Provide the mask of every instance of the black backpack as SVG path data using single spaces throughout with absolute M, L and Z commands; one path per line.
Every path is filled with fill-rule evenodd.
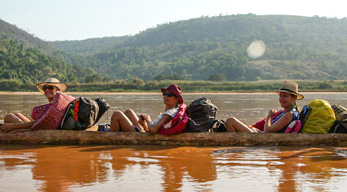
M 214 120 L 211 127 L 210 132 L 227 132 L 226 126 L 226 122 L 222 120 Z
M 73 101 L 69 104 L 64 115 L 60 126 L 59 129 L 70 130 L 84 130 L 92 126 L 99 121 L 99 120 L 105 112 L 109 109 L 110 105 L 101 97 L 97 98 L 98 99 L 93 99 L 85 97 L 79 97 Z
M 335 121 L 335 122 L 331 128 L 329 132 L 330 133 L 347 133 L 347 119 L 340 121 Z
M 189 117 L 189 119 L 186 130 L 183 132 L 209 132 L 215 119 L 217 110 L 218 110 L 217 106 L 210 100 L 205 98 L 206 97 L 202 97 L 198 99 L 197 99 L 190 104 L 187 108 L 187 113 Z
M 334 111 L 336 119 L 336 121 L 342 121 L 346 119 L 347 119 L 347 109 L 344 107 L 340 105 L 334 104 L 332 105 L 331 106 Z
M 347 109 L 344 107 L 343 106 L 334 104 L 333 106 L 332 104 L 332 109 L 333 109 L 335 114 L 336 120 L 333 125 L 330 129 L 329 133 L 347 133 Z
M 299 115 L 299 119 L 301 123 L 301 128 L 305 125 L 306 121 L 307 120 L 309 115 L 312 110 L 312 108 L 308 107 L 310 106 L 304 105 L 302 110 L 301 111 Z

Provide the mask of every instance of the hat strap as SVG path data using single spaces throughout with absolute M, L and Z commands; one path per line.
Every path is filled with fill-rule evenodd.
M 297 92 L 287 89 L 283 88 L 279 90 L 282 90 L 287 91 L 292 93 L 299 94 Z

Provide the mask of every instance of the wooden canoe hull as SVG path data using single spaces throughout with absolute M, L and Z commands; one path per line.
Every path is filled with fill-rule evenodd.
M 37 131 L 31 131 L 12 133 L 0 133 L 0 144 L 40 144 L 63 145 L 152 145 L 175 146 L 315 146 L 319 145 L 328 146 L 347 146 L 347 134 L 294 134 L 272 133 L 261 134 L 247 133 L 184 133 L 177 135 L 169 135 L 169 136 L 158 134 L 144 133 L 132 132 L 134 133 L 116 132 L 102 132 L 80 131 L 52 130 L 41 130 Z

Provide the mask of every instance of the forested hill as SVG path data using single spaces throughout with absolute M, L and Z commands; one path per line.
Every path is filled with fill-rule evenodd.
M 138 78 L 146 80 L 177 79 L 193 80 L 236 81 L 270 79 L 347 79 L 347 19 L 292 16 L 259 16 L 251 14 L 239 15 L 205 17 L 162 24 L 133 36 L 97 38 L 79 41 L 44 42 L 9 24 L 0 20 L 1 47 L 0 54 L 0 64 L 8 67 L 11 73 L 2 70 L 0 79 L 12 78 L 28 81 L 35 81 L 38 77 L 33 78 L 34 74 L 28 74 L 24 72 L 28 64 L 38 70 L 45 65 L 49 66 L 48 72 L 54 74 L 61 72 L 60 77 L 68 81 L 89 82 L 102 80 L 101 75 L 107 79 L 129 79 Z M 247 50 L 250 44 L 255 41 L 262 41 L 266 46 L 266 51 L 262 56 L 255 58 L 248 55 Z M 42 54 L 39 49 L 53 50 L 50 46 L 54 46 L 61 51 L 50 51 L 50 56 Z M 83 71 L 81 76 L 76 69 Z M 94 74 L 94 69 L 99 75 Z M 88 70 L 90 74 L 84 74 Z M 74 65 L 71 69 L 69 64 Z
M 222 80 L 294 79 L 346 79 L 347 67 L 347 19 L 292 16 L 260 16 L 249 14 L 245 15 L 219 16 L 215 17 L 204 17 L 158 25 L 157 27 L 146 30 L 136 35 L 114 43 L 113 47 L 85 57 L 59 57 L 76 64 L 91 67 L 104 76 L 117 79 L 137 77 L 144 79 L 161 79 L 165 78 L 201 80 L 211 79 Z M 255 59 L 247 56 L 247 48 L 254 40 L 262 40 L 266 46 L 266 51 L 264 55 Z M 98 52 L 94 47 L 93 52 Z
M 100 75 L 97 74 L 91 69 L 84 68 L 76 65 L 74 66 L 63 62 L 51 56 L 44 55 L 41 51 L 33 47 L 29 47 L 24 43 L 20 43 L 14 40 L 0 38 L 0 82 L 7 82 L 12 81 L 12 83 L 6 83 L 0 85 L 18 85 L 22 83 L 35 84 L 44 80 L 49 77 L 55 77 L 59 79 L 63 82 L 93 82 L 93 79 L 102 79 Z M 11 90 L 16 90 L 12 87 L 7 87 Z M 6 90 L 2 86 L 0 90 Z
M 0 90 L 16 90 L 17 86 L 23 83 L 30 84 L 35 84 L 44 80 L 49 77 L 55 77 L 64 82 L 83 82 L 93 82 L 102 80 L 102 77 L 92 69 L 70 64 L 62 61 L 52 56 L 58 53 L 66 56 L 67 55 L 58 51 L 50 44 L 4 21 L 0 20 L 0 84 L 7 87 L 0 88 Z
M 0 19 L 0 38 L 7 39 L 12 39 L 23 43 L 28 44 L 28 46 L 34 47 L 47 54 L 52 54 L 55 50 L 54 46 L 38 38 L 33 35 L 26 32 L 20 29 L 16 26 L 8 23 Z
M 112 49 L 116 46 L 120 44 L 130 37 L 131 36 L 124 36 L 120 37 L 113 37 L 93 38 L 84 40 L 66 41 L 50 41 L 51 44 L 58 49 L 63 51 L 67 53 L 76 54 L 91 54 L 103 51 L 109 51 L 107 50 Z
M 342 41 L 346 41 L 347 35 L 347 18 L 342 19 L 315 17 L 287 16 L 260 16 L 250 14 L 246 15 L 240 15 L 209 17 L 204 17 L 159 25 L 154 28 L 148 29 L 134 36 L 114 37 L 97 38 L 79 41 L 61 41 L 49 42 L 67 53 L 88 53 L 87 47 L 97 52 L 97 48 L 102 44 L 115 48 L 122 48 L 132 46 L 138 47 L 145 46 L 156 46 L 169 43 L 206 42 L 212 41 L 220 43 L 226 42 L 231 43 L 237 42 L 247 44 L 255 40 L 262 40 L 269 46 L 273 44 L 294 44 L 300 47 L 317 50 L 317 45 L 324 50 L 339 50 L 343 52 L 340 47 L 344 48 Z M 104 47 L 98 50 L 104 51 Z

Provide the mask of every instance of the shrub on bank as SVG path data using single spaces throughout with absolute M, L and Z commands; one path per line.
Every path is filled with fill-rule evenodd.
M 165 87 L 172 83 L 179 84 L 185 92 L 265 92 L 277 90 L 281 87 L 283 80 L 259 81 L 224 81 L 220 82 L 210 81 L 197 81 L 175 80 L 152 81 L 134 80 L 119 80 L 114 82 L 95 83 L 71 84 L 67 83 L 68 87 L 67 91 L 74 92 L 128 92 L 130 91 L 157 92 L 160 88 Z M 300 91 L 347 91 L 347 85 L 346 81 L 341 81 L 337 80 L 333 81 L 315 81 L 297 80 Z M 37 91 L 35 85 L 31 84 L 24 84 L 18 80 L 0 80 L 0 91 Z
M 15 80 L 9 79 L 11 80 L 5 79 L 4 80 L 0 80 L 0 90 L 3 91 L 20 91 L 22 83 L 20 80 L 17 80 L 13 79 Z

